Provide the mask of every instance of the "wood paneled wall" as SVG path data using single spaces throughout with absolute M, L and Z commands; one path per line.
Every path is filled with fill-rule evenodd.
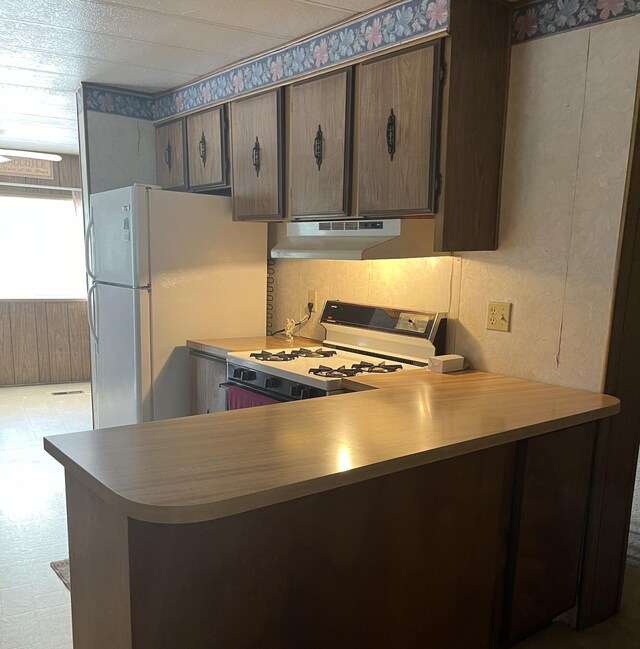
M 66 382 L 90 380 L 89 339 L 86 304 L 84 300 L 67 301 L 0 301 L 0 386 Z
M 81 187 L 79 156 L 75 155 L 62 155 L 62 161 L 53 163 L 53 179 L 41 179 L 28 177 L 0 175 L 0 182 L 14 184 L 14 186 L 0 185 L 0 194 L 9 195 L 28 195 L 61 196 L 70 197 L 70 192 L 66 190 L 53 190 L 46 186 L 68 187 L 77 189 Z M 22 187 L 19 185 L 41 185 L 42 189 L 30 187 Z

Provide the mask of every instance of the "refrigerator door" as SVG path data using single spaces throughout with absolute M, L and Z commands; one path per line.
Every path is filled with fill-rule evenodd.
M 94 428 L 101 428 L 138 423 L 152 419 L 151 365 L 150 354 L 149 290 L 133 289 L 93 283 L 89 293 L 89 310 L 93 380 Z
M 143 287 L 149 285 L 148 191 L 148 187 L 140 186 L 132 186 L 92 195 L 90 199 L 90 217 L 86 231 L 87 272 L 92 281 L 130 287 Z

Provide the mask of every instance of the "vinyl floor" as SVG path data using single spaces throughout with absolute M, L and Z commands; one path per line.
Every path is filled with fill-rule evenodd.
M 61 466 L 42 449 L 42 438 L 47 435 L 91 429 L 90 385 L 86 382 L 73 384 L 0 388 L 0 649 L 72 649 L 69 593 L 50 567 L 49 562 L 68 556 L 64 486 L 64 472 Z M 84 394 L 52 396 L 51 392 L 83 390 Z
M 6 388 L 0 388 L 0 649 L 72 649 L 70 599 L 68 592 L 49 566 L 50 562 L 68 556 L 63 468 L 42 449 L 42 436 L 91 429 L 90 384 L 72 384 Z M 640 649 L 640 564 L 627 566 L 622 610 L 619 615 L 584 632 L 577 632 L 558 622 L 516 646 L 520 649 Z M 640 531 L 640 492 L 639 488 L 634 509 L 635 524 Z M 83 390 L 83 394 L 52 396 L 52 392 Z

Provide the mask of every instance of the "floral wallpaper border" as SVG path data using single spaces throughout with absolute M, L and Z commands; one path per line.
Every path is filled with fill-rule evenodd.
M 256 57 L 173 91 L 152 95 L 91 84 L 83 84 L 84 103 L 87 110 L 151 120 L 162 120 L 260 89 L 278 85 L 295 78 L 379 51 L 429 35 L 447 31 L 449 17 L 449 0 L 404 0 L 324 32 L 261 56 Z
M 640 12 L 640 0 L 539 0 L 531 4 L 516 8 L 514 12 L 512 42 L 517 44 L 573 29 L 588 26 L 612 20 L 631 16 Z

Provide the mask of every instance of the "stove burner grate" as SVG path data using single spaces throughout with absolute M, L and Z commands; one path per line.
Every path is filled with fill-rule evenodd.
M 354 368 L 346 368 L 344 365 L 337 368 L 333 368 L 321 365 L 317 368 L 312 368 L 309 370 L 309 374 L 322 377 L 331 378 L 339 378 L 355 376 L 362 371 Z
M 293 351 L 291 353 L 303 358 L 328 358 L 336 355 L 338 353 L 334 350 L 325 350 L 321 349 L 311 350 L 305 348 L 301 348 Z
M 365 373 L 392 373 L 397 371 L 403 369 L 403 366 L 399 364 L 388 364 L 384 361 L 378 364 L 374 364 L 366 361 L 362 361 L 352 365 L 352 369 Z
M 255 358 L 256 360 L 270 362 L 281 362 L 292 361 L 296 359 L 297 355 L 293 352 L 288 353 L 283 351 L 277 353 L 273 353 L 268 351 L 264 351 L 259 352 L 251 353 L 249 358 Z

